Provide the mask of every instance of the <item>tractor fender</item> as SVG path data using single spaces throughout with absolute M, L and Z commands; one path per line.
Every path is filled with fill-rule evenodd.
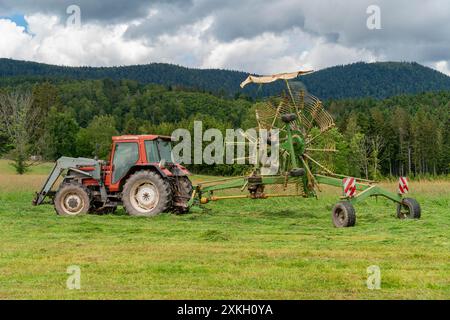
M 133 174 L 138 171 L 145 170 L 149 170 L 157 173 L 163 178 L 167 178 L 168 176 L 172 176 L 172 174 L 169 170 L 162 168 L 161 168 L 157 165 L 150 164 L 146 164 L 144 165 L 135 165 L 129 169 L 125 176 L 121 180 L 120 186 L 122 188 L 128 178 Z
M 162 168 L 158 165 L 150 164 L 146 164 L 144 165 L 136 165 L 129 170 L 130 173 L 133 169 L 135 169 L 134 172 L 136 171 L 148 169 L 157 171 L 163 178 L 174 175 L 166 168 Z

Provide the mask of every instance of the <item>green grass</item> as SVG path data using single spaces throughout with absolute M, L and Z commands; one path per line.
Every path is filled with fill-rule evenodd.
M 4 161 L 0 161 L 0 298 L 73 299 L 119 299 L 350 299 L 450 299 L 450 182 L 430 182 L 412 183 L 413 194 L 422 205 L 422 219 L 401 221 L 395 218 L 395 205 L 383 199 L 372 199 L 357 205 L 357 225 L 353 228 L 337 229 L 332 226 L 330 215 L 331 207 L 337 200 L 339 191 L 326 190 L 319 200 L 294 198 L 258 200 L 232 200 L 208 204 L 209 211 L 184 215 L 164 214 L 154 218 L 129 218 L 121 208 L 115 215 L 72 217 L 58 217 L 50 205 L 31 207 L 32 194 L 44 180 L 48 165 L 20 178 L 7 170 Z M 67 268 L 70 264 L 81 267 L 81 290 L 66 290 Z M 366 285 L 367 268 L 377 264 L 381 269 L 381 290 L 369 290 Z
M 50 163 L 38 163 L 40 164 L 33 165 L 27 168 L 25 175 L 46 174 L 50 171 L 54 164 Z M 13 161 L 9 160 L 0 160 L 0 173 L 3 174 L 15 174 L 15 169 L 12 165 Z

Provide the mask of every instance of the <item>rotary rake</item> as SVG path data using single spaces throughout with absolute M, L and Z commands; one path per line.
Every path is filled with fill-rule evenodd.
M 294 89 L 298 84 L 294 79 L 301 75 L 313 71 L 300 71 L 260 77 L 250 76 L 240 85 L 243 87 L 250 83 L 264 84 L 279 80 L 285 81 L 287 90 L 280 96 L 257 104 L 255 112 L 257 127 L 254 131 L 267 133 L 256 137 L 245 132 L 241 133 L 248 144 L 256 147 L 257 153 L 248 157 L 255 165 L 249 175 L 205 182 L 194 187 L 190 205 L 202 205 L 212 201 L 240 198 L 263 199 L 274 197 L 317 197 L 317 193 L 321 191 L 321 184 L 342 188 L 342 195 L 332 210 L 332 219 L 335 227 L 349 227 L 355 225 L 356 219 L 354 204 L 373 196 L 382 196 L 397 203 L 397 217 L 402 218 L 420 218 L 421 208 L 415 199 L 402 197 L 408 190 L 406 178 L 401 178 L 398 193 L 390 192 L 378 186 L 374 181 L 337 174 L 333 171 L 332 160 L 337 151 L 332 136 L 329 132 L 335 125 L 332 117 L 324 108 L 321 101 L 302 88 Z M 278 148 L 278 158 L 269 156 L 275 144 Z

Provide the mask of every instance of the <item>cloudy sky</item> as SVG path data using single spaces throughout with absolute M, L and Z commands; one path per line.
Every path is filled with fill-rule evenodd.
M 0 57 L 28 60 L 63 65 L 109 66 L 164 62 L 199 68 L 225 68 L 265 74 L 302 69 L 316 69 L 359 61 L 416 61 L 450 75 L 450 1 L 446 0 L 308 0 L 168 0 L 164 1 L 116 0 L 101 1 L 83 0 L 0 0 Z M 80 8 L 80 21 L 72 8 L 74 4 Z M 373 5 L 380 9 L 378 17 Z

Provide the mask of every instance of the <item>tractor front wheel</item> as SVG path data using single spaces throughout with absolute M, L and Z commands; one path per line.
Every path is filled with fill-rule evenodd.
M 356 219 L 355 209 L 351 203 L 346 201 L 342 201 L 337 203 L 334 207 L 332 211 L 332 219 L 335 226 L 339 228 L 344 227 L 351 227 L 355 225 Z
M 155 216 L 167 210 L 171 206 L 172 200 L 172 196 L 170 184 L 159 175 L 157 173 L 150 171 L 138 171 L 129 178 L 128 179 L 123 188 L 122 199 L 123 204 L 128 214 L 135 216 Z
M 404 198 L 401 204 L 399 203 L 397 207 L 397 217 L 400 219 L 419 219 L 421 215 L 421 209 L 419 204 L 415 199 L 411 198 Z
M 88 213 L 90 206 L 90 198 L 88 189 L 80 184 L 71 183 L 67 184 L 63 184 L 59 189 L 56 194 L 54 199 L 54 203 L 55 209 L 58 215 L 67 216 L 73 216 L 80 215 Z

